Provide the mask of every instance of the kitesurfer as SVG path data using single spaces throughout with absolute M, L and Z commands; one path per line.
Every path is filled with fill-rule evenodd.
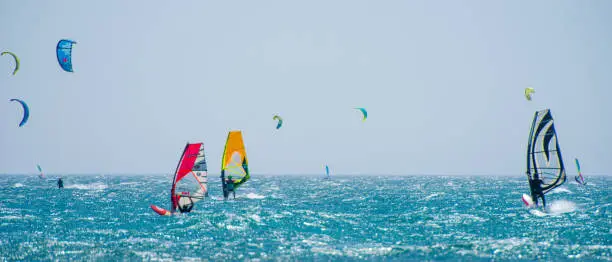
M 536 179 L 530 180 L 530 186 L 532 198 L 536 206 L 538 205 L 538 198 L 541 198 L 542 200 L 543 207 L 546 207 L 546 204 L 544 195 L 542 191 L 542 180 L 538 178 L 534 178 Z
M 63 181 L 61 177 L 59 177 L 57 182 L 58 188 L 62 188 L 64 187 L 63 185 Z
M 224 199 L 225 197 L 226 201 L 229 195 L 229 192 L 231 192 L 233 193 L 233 197 L 235 200 L 235 191 L 234 189 L 235 181 L 233 180 L 231 175 L 229 175 L 226 181 L 226 185 L 224 195 Z

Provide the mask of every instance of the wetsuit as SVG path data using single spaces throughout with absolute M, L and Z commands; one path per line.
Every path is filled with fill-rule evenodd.
M 179 205 L 178 208 L 181 213 L 185 213 L 190 212 L 194 205 L 192 199 L 191 201 L 191 197 L 190 199 L 189 197 L 190 203 L 183 206 Z
M 190 212 L 194 205 L 193 201 L 192 201 L 191 197 L 187 196 L 186 196 L 189 200 L 190 201 L 188 204 L 182 205 L 179 204 L 179 200 L 183 197 L 181 195 L 177 194 L 175 198 L 176 204 L 176 206 L 181 213 L 185 213 Z M 173 201 L 174 203 L 174 200 Z
M 233 197 L 235 200 L 235 192 L 234 188 L 235 184 L 233 179 L 228 179 L 226 186 L 228 192 L 228 196 L 230 191 L 231 192 L 233 193 Z
M 542 200 L 543 207 L 546 207 L 546 203 L 544 195 L 542 191 L 542 186 L 541 188 L 542 180 L 540 179 L 532 179 L 534 180 L 530 180 L 530 184 L 532 199 L 537 207 L 538 203 L 538 198 L 541 198 Z
M 58 184 L 58 188 L 63 188 L 63 180 L 60 178 L 59 177 L 57 184 Z

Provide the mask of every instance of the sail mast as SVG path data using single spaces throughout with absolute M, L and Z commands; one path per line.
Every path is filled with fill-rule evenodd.
M 185 153 L 189 145 L 189 143 L 186 143 L 186 144 L 179 160 L 176 167 L 173 180 L 171 191 L 171 196 L 170 194 L 171 200 L 171 210 L 174 211 L 176 210 L 174 197 L 175 193 L 176 178 L 181 164 L 185 155 Z

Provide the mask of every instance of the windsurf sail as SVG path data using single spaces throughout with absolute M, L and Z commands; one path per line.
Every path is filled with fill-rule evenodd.
M 330 174 L 328 165 L 325 166 L 326 174 L 326 178 L 329 179 L 330 178 Z
M 243 140 L 241 131 L 230 131 L 228 135 L 222 159 L 221 174 L 221 179 L 224 196 L 228 196 L 226 191 L 227 183 L 226 178 L 232 177 L 234 181 L 234 190 L 236 189 L 250 179 L 250 174 L 248 168 L 248 163 L 245 146 Z
M 579 161 L 576 157 L 575 159 L 575 163 L 577 168 L 578 174 L 580 176 L 576 176 L 575 178 L 576 182 L 582 185 L 584 185 L 585 184 L 584 179 L 581 173 L 581 170 Z
M 37 168 L 39 172 L 39 178 L 43 179 L 44 178 L 44 174 L 41 167 L 39 167 L 41 166 L 37 164 Z
M 207 183 L 207 164 L 206 164 L 204 147 L 203 143 L 187 143 L 181 157 L 176 169 L 171 190 L 172 213 L 178 208 L 189 207 L 189 210 L 197 202 L 208 196 Z
M 531 185 L 534 180 L 541 180 L 541 189 L 543 194 L 545 194 L 553 189 L 562 185 L 566 180 L 566 174 L 564 166 L 552 115 L 549 109 L 545 109 L 535 113 L 529 137 L 527 152 L 527 175 Z

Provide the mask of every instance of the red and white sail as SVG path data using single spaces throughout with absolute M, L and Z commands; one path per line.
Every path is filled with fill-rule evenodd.
M 185 147 L 175 173 L 171 190 L 171 195 L 172 211 L 175 211 L 179 205 L 182 206 L 197 202 L 208 196 L 207 187 L 207 167 L 203 143 L 188 143 Z

